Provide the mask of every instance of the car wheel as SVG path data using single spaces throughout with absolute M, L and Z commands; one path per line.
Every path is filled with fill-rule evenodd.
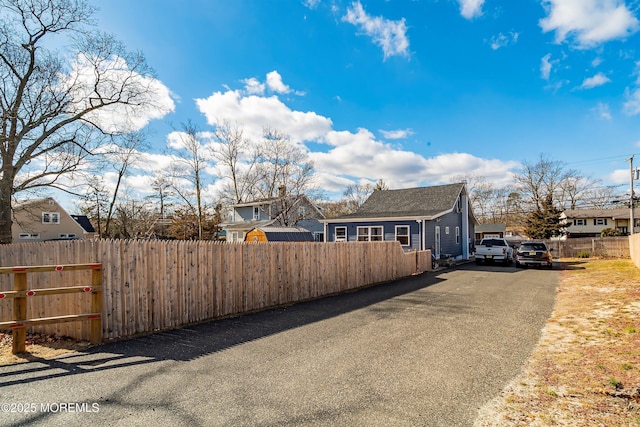
M 523 268 L 524 266 L 516 261 L 516 268 Z
M 481 260 L 479 259 L 475 259 L 475 261 L 476 265 L 480 265 L 481 264 Z

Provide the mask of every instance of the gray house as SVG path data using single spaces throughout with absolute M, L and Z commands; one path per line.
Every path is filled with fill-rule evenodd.
M 390 240 L 399 241 L 405 251 L 432 249 L 433 253 L 438 260 L 444 255 L 460 259 L 469 259 L 474 237 L 474 228 L 477 222 L 472 212 L 467 192 L 464 183 L 394 190 L 384 190 L 374 191 L 357 212 L 343 217 L 321 220 L 325 228 L 325 242 L 360 242 Z
M 302 228 L 310 232 L 316 241 L 323 241 L 323 226 L 318 220 L 325 218 L 318 207 L 304 195 L 297 196 L 283 196 L 237 204 L 233 205 L 228 220 L 224 223 L 220 224 L 226 236 L 226 240 L 230 242 L 243 242 L 248 232 L 257 228 L 270 227 L 294 227 Z

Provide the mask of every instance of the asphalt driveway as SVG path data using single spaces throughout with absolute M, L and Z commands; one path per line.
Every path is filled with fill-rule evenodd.
M 0 426 L 44 425 L 285 426 L 355 426 L 471 426 L 478 410 L 517 375 L 540 337 L 541 329 L 551 313 L 560 272 L 468 265 L 454 269 L 431 273 L 330 298 L 98 346 L 86 352 L 0 368 Z

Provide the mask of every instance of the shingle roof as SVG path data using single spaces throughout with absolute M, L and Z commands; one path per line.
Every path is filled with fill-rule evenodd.
M 256 227 L 255 229 L 263 231 L 270 242 L 285 241 L 314 241 L 313 234 L 309 231 L 300 227 Z
M 95 230 L 90 221 L 88 217 L 84 215 L 71 215 L 71 216 L 86 232 L 90 233 L 94 233 L 96 231 Z
M 567 210 L 563 212 L 567 219 L 600 218 L 628 219 L 630 218 L 630 208 L 615 208 L 613 209 L 585 209 Z M 634 217 L 636 218 L 640 217 L 640 209 L 634 207 Z
M 464 187 L 463 182 L 454 184 L 393 190 L 384 190 L 376 191 L 370 196 L 356 213 L 348 215 L 341 218 L 380 218 L 403 217 L 419 217 L 432 216 L 449 211 L 453 208 Z

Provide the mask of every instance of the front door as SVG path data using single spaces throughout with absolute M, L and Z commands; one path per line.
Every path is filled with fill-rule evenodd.
M 435 258 L 438 259 L 440 258 L 441 243 L 440 234 L 440 226 L 435 226 Z

